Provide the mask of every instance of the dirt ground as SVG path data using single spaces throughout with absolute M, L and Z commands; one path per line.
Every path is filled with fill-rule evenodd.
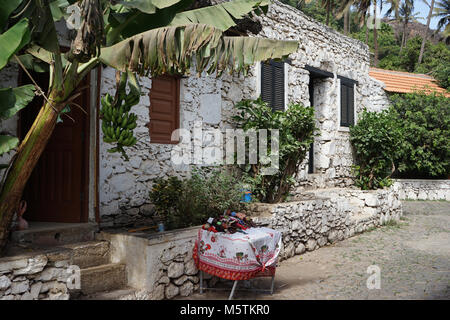
M 403 201 L 404 215 L 398 223 L 393 223 L 353 237 L 329 246 L 282 261 L 277 269 L 274 294 L 250 291 L 254 288 L 265 289 L 270 287 L 270 278 L 256 279 L 239 283 L 234 299 L 277 299 L 281 300 L 314 299 L 450 299 L 450 202 L 440 201 Z M 185 299 L 228 299 L 230 289 L 221 291 L 209 290 L 202 295 L 198 293 Z M 368 267 L 374 265 L 380 268 L 380 289 L 368 289 L 367 282 L 373 271 L 368 274 Z M 231 281 L 218 284 L 226 287 L 231 285 Z

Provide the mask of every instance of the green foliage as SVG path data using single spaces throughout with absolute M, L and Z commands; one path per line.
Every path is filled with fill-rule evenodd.
M 420 51 L 422 37 L 417 36 L 407 40 L 407 45 L 403 48 L 402 52 L 398 51 L 393 51 L 383 57 L 380 61 L 378 67 L 385 69 L 429 74 L 430 73 L 438 80 L 440 87 L 449 88 L 450 68 L 450 50 L 448 46 L 443 43 L 433 44 L 430 41 L 426 42 L 423 61 L 420 65 L 417 65 L 417 61 Z
M 438 94 L 432 94 L 428 95 L 420 93 L 401 94 L 393 95 L 391 99 L 404 135 L 404 140 L 401 151 L 397 158 L 400 174 L 404 177 L 414 178 L 447 177 L 450 173 L 450 99 Z
M 379 57 L 380 61 L 379 63 L 379 67 L 382 68 L 382 62 L 385 57 L 390 56 L 394 57 L 397 56 L 400 50 L 393 28 L 389 25 L 383 22 L 381 24 L 381 28 L 377 30 L 377 38 L 379 50 Z M 351 36 L 363 42 L 366 42 L 366 30 L 367 26 L 364 25 L 359 31 L 352 33 Z M 370 29 L 368 39 L 369 50 L 374 51 L 374 38 L 373 33 Z
M 245 204 L 240 202 L 243 194 L 244 186 L 235 172 L 228 172 L 224 169 L 211 171 L 203 170 L 194 170 L 190 179 L 181 180 L 175 177 L 171 177 L 168 179 L 156 179 L 150 194 L 150 199 L 155 206 L 157 213 L 163 216 L 167 225 L 168 229 L 174 229 L 198 225 L 204 223 L 208 217 L 216 217 L 223 213 L 226 209 L 231 209 L 237 211 L 244 208 Z
M 253 195 L 263 202 L 267 202 L 271 203 L 280 201 L 286 198 L 292 185 L 299 166 L 305 158 L 310 145 L 313 140 L 313 136 L 316 131 L 313 107 L 305 107 L 299 104 L 289 104 L 287 111 L 275 111 L 259 98 L 256 100 L 244 100 L 240 102 L 235 106 L 238 111 L 234 119 L 238 127 L 243 129 L 245 132 L 249 130 L 270 129 L 274 129 L 279 130 L 279 160 L 278 169 L 275 174 L 263 175 L 263 171 L 272 165 L 272 163 L 267 163 L 259 158 L 257 164 L 249 164 L 242 166 L 245 179 L 252 187 Z M 267 153 L 271 155 L 272 134 L 268 131 L 267 136 Z
M 439 86 L 448 89 L 446 90 L 450 90 L 450 64 L 448 63 L 443 63 L 441 62 L 433 72 L 433 76 L 438 82 Z
M 354 150 L 356 164 L 354 167 L 354 172 L 356 176 L 355 184 L 363 190 L 382 188 L 391 184 L 390 177 L 395 168 L 394 163 L 401 149 L 402 139 L 402 132 L 395 113 L 391 110 L 385 110 L 381 112 L 370 112 L 364 109 L 357 124 L 350 128 L 350 140 Z

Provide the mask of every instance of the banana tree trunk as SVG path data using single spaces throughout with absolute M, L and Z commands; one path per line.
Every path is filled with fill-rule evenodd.
M 42 107 L 32 126 L 19 147 L 0 194 L 0 251 L 3 250 L 7 242 L 13 217 L 18 207 L 18 204 L 21 199 L 25 185 L 47 144 L 51 136 L 56 124 L 58 114 L 65 106 L 57 103 L 64 100 L 62 91 L 52 90 L 49 96 L 49 101 L 53 101 L 53 108 L 47 101 Z

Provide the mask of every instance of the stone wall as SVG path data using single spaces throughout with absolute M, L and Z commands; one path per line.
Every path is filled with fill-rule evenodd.
M 398 197 L 398 193 L 393 188 L 373 191 L 363 191 L 356 189 L 335 188 L 337 189 L 319 189 L 311 192 L 311 199 L 275 204 L 256 204 L 253 209 L 252 218 L 259 223 L 281 231 L 284 246 L 280 254 L 282 260 L 304 252 L 314 250 L 318 248 L 353 236 L 360 233 L 382 225 L 392 220 L 398 220 L 402 214 L 402 207 Z
M 344 76 L 359 81 L 355 91 L 355 107 L 357 114 L 364 108 L 371 110 L 380 110 L 386 107 L 389 102 L 383 90 L 383 84 L 369 77 L 369 51 L 367 46 L 359 41 L 343 35 L 324 25 L 317 22 L 290 6 L 274 1 L 267 14 L 257 18 L 261 23 L 263 28 L 258 36 L 284 40 L 298 40 L 300 44 L 299 50 L 291 55 L 291 63 L 286 65 L 287 101 L 309 105 L 309 73 L 304 67 L 308 65 L 334 73 L 334 78 L 324 80 L 316 85 L 315 99 L 316 121 L 321 133 L 314 141 L 315 161 L 314 174 L 307 174 L 307 159 L 301 166 L 296 187 L 298 193 L 305 189 L 344 186 L 352 185 L 351 168 L 353 161 L 348 129 L 339 127 L 339 87 L 340 81 L 337 76 Z M 139 115 L 138 126 L 135 131 L 138 141 L 136 145 L 129 149 L 130 161 L 125 163 L 118 154 L 113 154 L 106 152 L 111 146 L 101 141 L 100 152 L 100 212 L 103 226 L 119 226 L 148 218 L 153 212 L 148 193 L 155 178 L 172 176 L 189 177 L 192 167 L 201 165 L 175 166 L 171 161 L 171 152 L 176 146 L 152 143 L 146 124 L 151 121 L 149 117 L 151 78 L 140 78 L 143 94 L 139 103 L 131 110 Z M 213 146 L 218 142 L 208 138 L 208 129 L 218 129 L 223 133 L 234 125 L 230 121 L 236 103 L 243 99 L 256 98 L 259 94 L 259 63 L 251 68 L 247 77 L 224 75 L 219 78 L 203 74 L 199 77 L 192 76 L 181 79 L 180 102 L 180 127 L 192 132 L 197 122 L 201 120 L 203 131 L 203 157 L 208 154 L 208 147 Z M 114 93 L 114 70 L 107 68 L 103 70 L 101 94 Z
M 397 191 L 401 200 L 443 200 L 450 201 L 450 180 L 436 180 L 414 179 L 395 179 L 393 186 Z
M 46 253 L 48 254 L 26 255 L 0 258 L 0 300 L 68 300 L 70 295 L 67 285 L 67 281 L 71 275 L 68 262 L 60 259 L 59 254 Z
M 115 233 L 101 232 L 98 239 L 110 241 L 111 247 L 111 258 L 113 263 L 127 263 L 128 285 L 138 289 L 137 296 L 141 299 L 157 300 L 174 298 L 179 295 L 184 297 L 190 295 L 199 288 L 199 281 L 198 272 L 192 256 L 193 249 L 199 226 L 196 227 L 153 234 L 145 233 Z
M 398 220 L 402 214 L 402 207 L 394 188 L 374 191 L 363 191 L 356 189 L 347 189 L 337 188 L 331 189 L 316 190 L 309 195 L 311 199 L 275 204 L 254 204 L 250 213 L 255 222 L 265 225 L 282 232 L 283 246 L 280 256 L 281 260 L 333 243 L 382 225 L 392 220 Z M 113 263 L 127 263 L 127 268 L 129 285 L 140 290 L 138 296 L 143 299 L 169 299 L 179 296 L 187 296 L 199 289 L 199 275 L 192 257 L 193 249 L 199 226 L 191 228 L 160 233 L 114 233 L 102 232 L 100 238 L 111 242 L 111 255 Z M 219 279 L 206 274 L 207 286 L 213 286 Z

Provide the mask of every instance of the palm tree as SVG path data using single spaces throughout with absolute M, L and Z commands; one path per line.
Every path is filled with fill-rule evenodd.
M 434 11 L 433 17 L 438 17 L 440 18 L 437 25 L 437 29 L 436 32 L 440 31 L 443 27 L 444 29 L 444 37 L 448 38 L 449 36 L 450 38 L 450 0 L 441 0 L 436 3 Z
M 423 0 L 429 7 L 430 8 L 427 19 L 426 32 L 424 38 L 423 36 L 421 47 L 417 65 L 418 64 L 419 66 L 422 62 L 425 46 L 427 39 L 428 41 L 430 23 L 431 21 L 431 16 L 432 18 L 434 8 L 435 0 L 431 0 L 431 2 L 430 6 L 426 0 Z
M 142 0 L 124 1 L 86 0 L 79 1 L 81 8 L 81 22 L 68 54 L 61 53 L 55 24 L 67 11 L 68 2 L 53 0 L 8 0 L 0 9 L 0 32 L 7 29 L 0 37 L 0 69 L 11 59 L 20 59 L 15 55 L 21 48 L 37 62 L 49 64 L 50 74 L 49 91 L 45 93 L 37 89 L 44 97 L 44 103 L 30 130 L 18 146 L 17 151 L 6 172 L 6 177 L 0 191 L 0 250 L 5 245 L 12 219 L 20 200 L 26 183 L 54 130 L 57 120 L 67 105 L 72 103 L 79 94 L 77 87 L 90 71 L 103 63 L 121 72 L 126 72 L 133 85 L 138 86 L 135 74 L 156 76 L 165 73 L 187 74 L 191 68 L 191 62 L 195 59 L 197 72 L 220 73 L 224 71 L 237 72 L 246 70 L 253 62 L 286 57 L 298 48 L 298 41 L 279 41 L 254 37 L 225 37 L 224 32 L 236 25 L 236 21 L 252 13 L 260 15 L 267 10 L 270 0 L 236 0 L 212 6 L 189 10 L 188 5 L 193 1 L 175 0 Z M 15 105 L 2 100 L 0 111 L 15 109 Z M 0 138 L 0 154 L 4 148 Z M 18 24 L 21 32 L 16 31 Z
M 320 0 L 322 7 L 326 9 L 326 25 L 328 26 L 330 22 L 330 17 L 332 12 L 332 8 L 333 8 L 335 4 L 335 0 Z M 296 6 L 299 10 L 304 4 L 308 4 L 316 0 L 298 0 Z
M 349 9 L 352 5 L 355 7 L 358 14 L 361 19 L 361 26 L 364 21 L 362 19 L 369 17 L 372 12 L 368 12 L 372 5 L 374 9 L 373 16 L 374 21 L 376 22 L 377 18 L 377 11 L 376 9 L 378 5 L 382 6 L 384 0 L 341 0 L 339 9 L 337 17 L 338 19 L 344 15 Z M 374 36 L 374 65 L 377 66 L 379 53 L 378 46 L 378 39 L 377 24 L 375 22 L 374 24 L 373 32 Z M 398 13 L 398 5 L 400 0 L 388 0 L 384 1 L 391 5 L 390 10 L 394 12 L 397 17 Z M 368 29 L 366 35 L 366 39 L 368 39 Z
M 421 17 L 418 17 L 419 13 L 414 13 L 414 0 L 406 0 L 402 2 L 398 9 L 398 17 L 394 19 L 402 24 L 402 36 L 401 40 L 400 53 L 406 45 L 408 39 L 407 28 L 409 23 L 413 21 L 417 21 Z M 392 12 L 392 7 L 386 12 L 386 16 L 389 16 Z

